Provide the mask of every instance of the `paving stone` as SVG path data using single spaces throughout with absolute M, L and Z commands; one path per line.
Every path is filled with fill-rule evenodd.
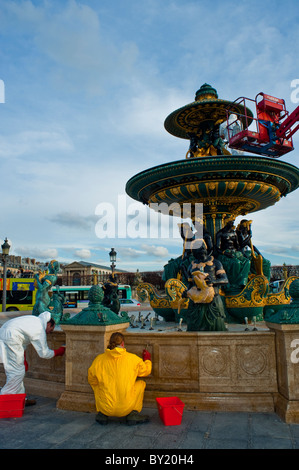
M 150 422 L 130 427 L 117 419 L 111 420 L 107 426 L 101 426 L 95 420 L 95 414 L 56 409 L 56 400 L 37 397 L 37 405 L 25 408 L 23 418 L 0 419 L 0 449 L 102 449 L 106 454 L 118 448 L 121 454 L 129 449 L 178 452 L 183 449 L 195 450 L 200 449 L 299 449 L 299 424 L 288 424 L 284 422 L 274 413 L 235 413 L 196 411 L 188 410 L 184 411 L 181 425 L 173 426 L 165 426 L 161 420 L 156 408 L 144 408 L 142 413 L 150 415 Z
M 291 439 L 291 435 L 290 426 L 281 420 L 276 414 L 268 413 L 256 413 L 251 415 L 252 425 L 251 423 L 253 436 L 260 437 L 276 438 L 280 438 Z
M 200 431 L 193 431 L 191 430 L 184 436 L 179 447 L 181 449 L 203 449 L 204 445 L 205 433 L 204 433 Z
M 204 444 L 204 448 L 207 449 L 248 449 L 248 440 L 246 439 L 236 439 L 238 438 L 230 439 L 225 438 L 221 439 L 214 439 L 213 438 L 205 440 Z
M 254 437 L 252 441 L 252 449 L 293 449 L 293 443 L 290 439 L 284 438 L 278 438 L 266 436 L 266 437 L 261 438 L 263 439 Z

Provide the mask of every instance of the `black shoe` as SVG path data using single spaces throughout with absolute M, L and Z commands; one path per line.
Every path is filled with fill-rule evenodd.
M 108 423 L 108 417 L 102 413 L 100 412 L 98 412 L 95 419 L 99 424 L 103 425 L 107 425 Z
M 30 406 L 32 406 L 36 404 L 36 400 L 32 399 L 27 399 L 26 397 L 25 402 L 25 407 Z
M 135 410 L 133 410 L 126 418 L 126 424 L 129 425 L 133 425 L 145 423 L 149 421 L 149 416 L 145 415 L 141 415 L 140 413 Z

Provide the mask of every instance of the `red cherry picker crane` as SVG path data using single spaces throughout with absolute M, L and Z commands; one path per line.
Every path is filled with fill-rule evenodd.
M 279 157 L 293 150 L 293 143 L 292 136 L 299 128 L 299 105 L 290 115 L 286 109 L 285 100 L 260 92 L 254 100 L 243 97 L 236 99 L 227 110 L 227 120 L 228 146 L 233 149 L 250 152 L 266 156 Z M 256 119 L 248 112 L 247 101 L 254 102 L 256 111 Z M 244 106 L 244 114 L 237 113 L 234 104 L 240 104 Z

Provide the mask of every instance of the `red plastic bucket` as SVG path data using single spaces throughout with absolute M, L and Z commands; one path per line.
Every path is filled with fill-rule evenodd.
M 25 405 L 25 400 L 26 394 L 15 394 L 1 395 L 0 393 L 0 418 L 9 418 L 22 417 Z
M 158 407 L 159 415 L 162 421 L 166 426 L 175 425 L 180 425 L 182 420 L 183 411 L 185 404 L 177 397 L 160 397 L 155 399 Z

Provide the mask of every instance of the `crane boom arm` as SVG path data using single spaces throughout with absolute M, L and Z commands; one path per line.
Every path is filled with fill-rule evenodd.
M 299 128 L 299 124 L 297 124 L 292 130 L 292 126 L 299 121 L 299 105 L 281 124 L 276 132 L 276 136 L 279 138 L 290 138 Z M 287 135 L 285 134 L 288 133 Z

